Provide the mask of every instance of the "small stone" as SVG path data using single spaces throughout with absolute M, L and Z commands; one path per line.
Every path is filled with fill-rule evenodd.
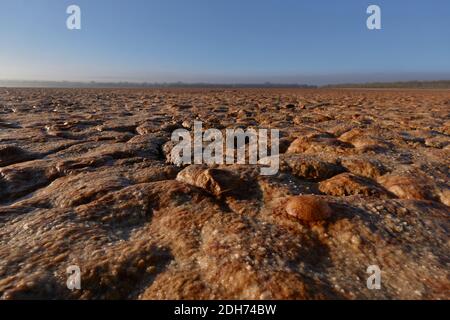
M 140 259 L 137 263 L 137 267 L 140 269 L 144 268 L 145 266 L 145 261 L 142 259 Z
M 293 196 L 286 204 L 286 211 L 289 215 L 304 221 L 316 221 L 325 220 L 331 216 L 332 211 L 327 202 L 316 196 L 312 195 Z
M 448 206 L 450 206 L 450 188 L 445 188 L 439 192 L 439 196 L 442 203 Z
M 150 266 L 146 268 L 146 272 L 150 274 L 152 274 L 156 271 L 156 267 L 154 266 Z

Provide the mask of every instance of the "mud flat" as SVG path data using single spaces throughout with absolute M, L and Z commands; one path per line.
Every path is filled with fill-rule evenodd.
M 118 89 L 0 89 L 0 297 L 7 299 L 31 298 L 118 299 L 449 299 L 450 129 L 450 91 L 384 90 L 214 89 L 130 90 Z M 192 129 L 193 120 L 202 121 L 204 128 L 274 128 L 280 130 L 280 171 L 274 176 L 260 176 L 257 165 L 179 166 L 170 163 L 171 133 L 178 128 Z M 367 267 L 376 264 L 381 270 L 381 290 L 371 290 L 366 287 Z M 81 290 L 67 290 L 67 266 L 76 265 L 81 268 Z

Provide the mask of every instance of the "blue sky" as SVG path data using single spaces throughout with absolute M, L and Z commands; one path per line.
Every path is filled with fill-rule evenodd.
M 418 79 L 450 79 L 450 1 L 446 0 L 385 0 L 347 0 L 343 1 L 319 0 L 130 0 L 0 0 L 0 79 L 108 81 L 126 81 L 245 82 L 296 82 L 317 84 L 356 81 L 402 80 Z M 71 31 L 66 28 L 66 7 L 72 4 L 80 5 L 82 14 L 82 30 Z M 371 4 L 380 5 L 382 12 L 382 30 L 371 31 L 366 28 L 366 9 Z

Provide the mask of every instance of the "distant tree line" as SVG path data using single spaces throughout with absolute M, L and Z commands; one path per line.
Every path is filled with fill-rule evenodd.
M 395 82 L 374 82 L 366 83 L 350 84 L 352 83 L 347 84 L 327 85 L 326 88 L 410 88 L 415 89 L 413 88 L 422 89 L 450 89 L 450 80 L 441 80 L 437 81 L 417 81 Z
M 232 84 L 208 83 L 193 83 L 175 82 L 171 83 L 161 82 L 150 83 L 146 82 L 139 83 L 135 82 L 81 82 L 59 81 L 18 81 L 0 80 L 0 86 L 15 87 L 42 87 L 65 88 L 317 88 L 317 86 L 302 84 L 285 84 L 265 82 L 266 83 L 241 83 Z

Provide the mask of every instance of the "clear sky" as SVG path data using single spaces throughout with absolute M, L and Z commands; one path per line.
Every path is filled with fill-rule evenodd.
M 249 0 L 12 0 L 0 0 L 0 79 L 44 80 L 125 81 L 246 82 L 296 82 L 316 84 L 358 81 L 428 79 L 450 79 L 450 0 L 444 0 Z M 82 30 L 69 31 L 66 27 L 66 8 L 73 3 L 81 7 Z M 367 8 L 371 4 L 380 5 L 382 12 L 382 30 L 371 31 L 366 28 Z

